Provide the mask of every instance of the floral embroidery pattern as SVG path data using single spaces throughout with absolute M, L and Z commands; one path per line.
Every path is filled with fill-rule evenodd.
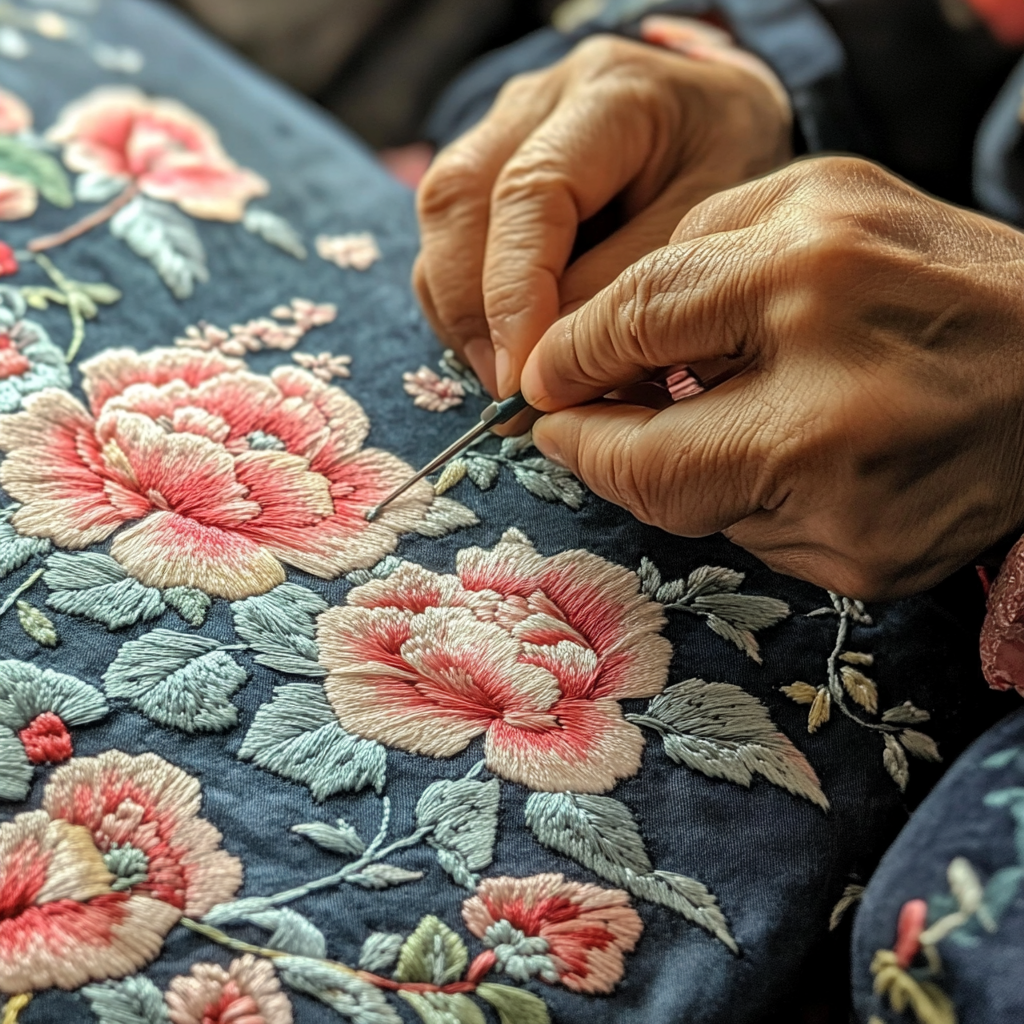
M 381 258 L 382 254 L 373 233 L 365 233 L 346 234 L 334 236 L 320 235 L 315 240 L 316 251 L 322 259 L 334 263 L 343 269 L 354 269 L 360 271 L 366 271 Z
M 171 1024 L 206 1024 L 210 1021 L 223 1022 L 249 1022 L 265 1024 L 291 1024 L 293 1018 L 289 1001 L 282 991 L 270 962 L 247 955 L 233 961 L 227 970 L 216 964 L 200 963 L 193 965 L 189 975 L 177 977 L 171 981 L 165 997 Z
M 461 405 L 465 392 L 463 385 L 458 381 L 447 377 L 443 378 L 424 365 L 416 372 L 403 373 L 403 387 L 406 393 L 413 397 L 415 406 L 434 412 L 442 412 Z
M 24 396 L 50 387 L 69 388 L 71 377 L 62 351 L 55 345 L 41 326 L 24 318 L 27 307 L 21 293 L 10 287 L 0 286 L 0 413 L 9 413 L 18 409 Z
M 242 363 L 216 354 L 159 348 L 143 355 L 123 349 L 107 351 L 81 365 L 89 410 L 67 392 L 49 389 L 28 397 L 24 411 L 0 420 L 0 446 L 7 454 L 0 471 L 3 487 L 22 504 L 10 521 L 20 535 L 50 539 L 61 548 L 80 549 L 106 539 L 134 519 L 138 522 L 116 534 L 109 553 L 133 577 L 154 588 L 187 587 L 234 600 L 265 592 L 284 581 L 284 562 L 324 578 L 373 564 L 395 547 L 398 534 L 418 528 L 434 499 L 430 485 L 416 487 L 371 524 L 364 514 L 409 474 L 410 468 L 389 453 L 360 447 L 370 425 L 358 402 L 298 368 L 279 367 L 267 378 L 247 372 Z
M 175 338 L 176 346 L 204 351 L 217 351 L 228 356 L 240 356 L 269 349 L 288 351 L 295 347 L 310 330 L 334 322 L 338 309 L 332 304 L 318 304 L 306 299 L 294 298 L 289 305 L 281 305 L 274 308 L 271 315 L 274 319 L 263 317 L 251 320 L 244 324 L 234 324 L 227 331 L 203 321 L 196 325 L 187 326 L 183 337 Z M 321 365 L 312 357 L 297 354 L 292 358 L 306 369 Z M 314 375 L 329 383 L 332 376 L 350 376 L 346 373 L 324 377 L 314 371 Z M 337 358 L 350 361 L 350 357 L 342 356 Z M 293 321 L 282 323 L 276 321 Z
M 439 757 L 457 754 L 477 735 L 486 734 L 485 755 L 489 771 L 533 789 L 600 793 L 638 772 L 643 742 L 641 732 L 622 717 L 619 699 L 655 696 L 665 685 L 671 645 L 659 635 L 665 621 L 660 607 L 639 594 L 635 575 L 587 552 L 569 552 L 546 559 L 538 554 L 523 534 L 509 530 L 492 552 L 469 549 L 459 554 L 456 576 L 439 576 L 405 563 L 385 580 L 372 581 L 350 592 L 347 606 L 330 609 L 319 618 L 318 641 L 327 677 L 325 689 L 344 730 L 411 752 Z
M 30 109 L 19 97 L 5 90 L 0 90 L 0 220 L 11 221 L 27 218 L 36 212 L 40 193 L 53 204 L 64 208 L 72 206 L 72 196 L 66 176 L 57 162 L 38 145 L 39 141 L 32 131 L 33 118 Z
M 0 990 L 13 995 L 54 987 L 75 988 L 85 983 L 132 974 L 158 955 L 167 932 L 185 914 L 201 916 L 214 905 L 231 898 L 241 883 L 241 863 L 219 848 L 220 832 L 199 816 L 199 782 L 154 754 L 132 757 L 114 750 L 93 758 L 75 759 L 55 771 L 45 789 L 42 810 L 24 813 L 0 825 Z
M 294 353 L 291 358 L 300 366 L 308 370 L 315 376 L 326 383 L 330 383 L 335 377 L 342 378 L 349 378 L 351 374 L 350 368 L 353 357 L 346 355 L 333 355 L 324 351 L 316 355 L 304 353 Z

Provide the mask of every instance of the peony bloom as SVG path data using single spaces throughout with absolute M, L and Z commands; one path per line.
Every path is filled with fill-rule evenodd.
M 66 388 L 71 385 L 71 377 L 63 352 L 51 341 L 43 328 L 34 322 L 23 319 L 26 309 L 25 301 L 17 289 L 0 285 L 0 413 L 12 412 L 20 407 L 23 396 L 50 387 Z
M 26 131 L 31 128 L 33 119 L 31 110 L 20 97 L 6 90 L 0 89 L 0 135 L 15 135 Z
M 96 757 L 73 760 L 55 770 L 44 792 L 42 810 L 22 814 L 0 825 L 0 991 L 13 994 L 57 987 L 72 989 L 91 981 L 122 977 L 138 970 L 159 955 L 164 937 L 183 915 L 200 917 L 216 904 L 231 899 L 241 884 L 241 863 L 219 848 L 220 832 L 199 816 L 200 792 L 197 780 L 152 753 L 134 757 L 115 750 Z
M 396 547 L 398 534 L 417 528 L 435 497 L 424 481 L 369 524 L 365 514 L 411 473 L 410 467 L 384 451 L 360 448 L 370 426 L 364 411 L 351 397 L 294 366 L 277 368 L 269 378 L 250 373 L 239 360 L 188 349 L 157 349 L 144 354 L 121 348 L 105 352 L 81 365 L 89 409 L 68 393 L 49 389 L 25 400 L 23 413 L 0 418 L 0 449 L 9 453 L 0 468 L 0 483 L 21 506 L 10 521 L 21 534 L 47 537 L 63 548 L 80 549 L 106 539 L 132 520 L 136 523 L 116 535 L 109 553 L 139 580 L 153 587 L 189 586 L 233 600 L 264 593 L 285 580 L 283 562 L 324 578 L 373 565 Z
M 666 683 L 671 646 L 660 634 L 664 621 L 662 608 L 640 592 L 636 574 L 585 551 L 568 551 L 545 559 L 521 532 L 511 529 L 491 551 L 474 548 L 459 552 L 456 576 L 436 574 L 406 562 L 389 577 L 352 589 L 347 606 L 330 609 L 319 618 L 318 637 L 322 663 L 327 669 L 326 692 L 343 727 L 354 734 L 411 752 L 439 757 L 456 755 L 483 733 L 488 770 L 536 790 L 600 793 L 638 772 L 643 745 L 641 731 L 623 718 L 618 700 L 658 695 Z
M 292 1024 L 293 1017 L 289 1000 L 282 992 L 272 964 L 248 954 L 231 962 L 227 970 L 215 963 L 200 963 L 193 965 L 188 975 L 174 978 L 170 983 L 165 999 L 171 1024 Z
M 206 121 L 173 99 L 150 98 L 132 87 L 100 87 L 66 107 L 46 137 L 64 146 L 64 162 L 72 171 L 99 173 L 132 181 L 142 193 L 154 199 L 177 204 L 183 211 L 199 218 L 228 221 L 241 221 L 247 202 L 270 191 L 267 182 L 252 171 L 237 166 L 224 151 L 216 133 Z
M 625 892 L 565 880 L 562 874 L 542 874 L 526 878 L 499 877 L 482 880 L 476 895 L 464 902 L 462 912 L 467 927 L 493 951 L 495 968 L 522 982 L 535 975 L 551 983 L 560 982 L 573 991 L 588 993 L 609 993 L 624 973 L 623 955 L 633 950 L 644 927 Z

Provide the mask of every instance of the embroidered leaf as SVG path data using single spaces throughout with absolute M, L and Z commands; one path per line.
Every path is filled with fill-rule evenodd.
M 504 437 L 501 443 L 499 452 L 502 457 L 508 458 L 512 458 L 533 446 L 532 432 L 528 432 L 522 435 Z
M 628 809 L 619 801 L 606 797 L 582 794 L 535 792 L 527 799 L 525 814 L 526 823 L 542 844 L 575 860 L 601 876 L 622 885 L 628 872 L 644 875 L 651 871 L 652 867 L 637 826 Z
M 439 496 L 453 487 L 466 477 L 468 470 L 468 463 L 462 459 L 455 459 L 446 465 L 434 486 L 435 494 Z
M 802 682 L 797 682 L 787 686 L 780 687 L 781 692 L 785 694 L 792 700 L 800 704 L 813 704 L 818 694 L 817 688 L 806 683 Z
M 385 784 L 386 749 L 374 741 L 364 740 L 346 733 L 339 724 L 321 686 L 307 683 L 296 683 L 276 688 L 272 702 L 260 707 L 238 753 L 239 758 L 253 761 L 261 767 L 308 786 L 317 802 L 339 792 L 354 792 L 372 785 L 379 793 Z
M 381 890 L 421 879 L 424 873 L 420 871 L 410 871 L 393 865 L 380 863 L 366 865 L 358 874 L 346 876 L 346 881 L 370 890 Z
M 274 963 L 283 982 L 295 990 L 317 998 L 353 1024 L 402 1024 L 402 1019 L 388 1003 L 383 993 L 373 985 L 362 980 L 353 973 L 343 972 L 317 960 L 300 957 L 285 956 L 274 959 Z
M 538 497 L 551 502 L 562 502 L 574 510 L 578 510 L 582 505 L 583 497 L 583 487 L 570 471 L 542 457 L 538 457 L 512 463 L 511 467 L 518 482 L 528 491 Z
M 355 829 L 343 819 L 339 818 L 335 826 L 317 822 L 292 826 L 291 831 L 304 836 L 322 848 L 338 854 L 358 856 L 366 850 L 365 844 Z
M 307 258 L 308 252 L 298 232 L 285 218 L 270 211 L 249 206 L 246 210 L 242 222 L 244 228 L 248 231 L 296 258 L 302 260 Z
M 662 904 L 674 910 L 693 923 L 710 933 L 734 953 L 739 953 L 739 948 L 729 929 L 725 917 L 717 903 L 716 897 L 700 882 L 692 878 L 674 873 L 657 870 L 649 874 L 640 876 L 628 875 L 626 879 L 626 888 L 637 897 Z
M 865 886 L 857 884 L 848 884 L 845 888 L 843 894 L 832 910 L 829 921 L 829 930 L 833 931 L 837 929 L 846 913 L 851 907 L 862 900 L 865 890 Z
M 874 662 L 874 657 L 871 653 L 848 652 L 844 652 L 839 655 L 839 660 L 854 665 L 872 666 Z
M 16 604 L 19 621 L 26 634 L 42 646 L 53 647 L 57 645 L 58 637 L 52 621 L 44 614 L 26 601 L 20 600 Z
M 661 586 L 661 576 L 660 572 L 651 560 L 645 556 L 641 558 L 640 566 L 637 572 L 638 578 L 640 579 L 642 592 L 647 595 L 653 597 L 657 592 Z
M 493 460 L 480 457 L 468 456 L 466 460 L 468 478 L 479 490 L 488 490 L 496 483 L 500 470 L 500 464 Z
M 489 983 L 483 983 L 477 986 L 475 994 L 494 1008 L 498 1015 L 501 1024 L 550 1024 L 551 1019 L 546 1005 L 541 998 L 526 990 L 504 985 Z
M 205 282 L 209 279 L 204 248 L 193 223 L 172 206 L 139 195 L 110 220 L 111 233 L 126 243 L 131 250 L 151 264 L 176 299 L 185 299 L 191 296 L 196 282 Z
M 113 630 L 156 618 L 167 609 L 159 590 L 147 587 L 128 575 L 114 559 L 99 553 L 70 554 L 58 552 L 49 556 L 43 579 L 51 591 L 46 603 L 57 611 L 93 619 Z
M 398 957 L 405 940 L 404 935 L 394 933 L 372 932 L 362 944 L 358 962 L 360 968 L 375 973 L 380 973 L 391 969 Z
M 104 680 L 109 696 L 128 698 L 135 708 L 157 723 L 192 732 L 221 731 L 237 724 L 237 709 L 228 700 L 246 682 L 246 673 L 214 639 L 157 628 L 137 640 L 126 642 L 104 675 Z
M 931 716 L 929 712 L 916 707 L 909 700 L 903 704 L 890 709 L 883 713 L 882 722 L 893 724 L 916 724 L 928 721 Z
M 840 672 L 844 687 L 854 701 L 871 713 L 876 713 L 878 702 L 878 693 L 876 684 L 870 679 L 854 668 L 847 666 L 842 666 Z
M 997 870 L 989 880 L 985 887 L 983 907 L 992 923 L 997 925 L 1005 912 L 1014 902 L 1020 889 L 1021 883 L 1024 879 L 1024 867 L 1012 866 Z
M 745 578 L 744 574 L 722 566 L 703 566 L 691 572 L 685 581 L 677 580 L 665 584 L 658 589 L 656 598 L 660 603 L 668 604 L 678 601 L 692 602 L 698 597 L 736 592 Z
M 416 819 L 418 827 L 432 829 L 426 841 L 436 849 L 438 862 L 458 884 L 475 891 L 479 879 L 476 873 L 491 865 L 496 835 L 500 797 L 500 783 L 495 779 L 483 783 L 474 779 L 461 779 L 456 781 L 439 781 L 427 786 L 416 805 Z
M 246 921 L 272 932 L 266 944 L 269 948 L 299 956 L 322 958 L 326 956 L 326 940 L 321 931 L 306 918 L 294 910 L 287 908 L 274 909 L 249 915 Z
M 100 1024 L 169 1024 L 170 1019 L 162 993 L 150 979 L 141 974 L 128 977 L 120 981 L 110 981 L 86 986 L 80 990 L 88 1001 L 93 1012 Z
M 35 555 L 49 553 L 52 544 L 48 539 L 22 536 L 11 526 L 10 519 L 16 509 L 12 506 L 0 511 L 0 579 L 22 566 Z
M 112 175 L 99 171 L 90 171 L 80 174 L 76 179 L 74 185 L 74 197 L 76 201 L 92 203 L 105 203 L 121 193 L 131 180 L 127 177 L 116 175 Z
M 810 710 L 808 720 L 808 733 L 813 733 L 830 719 L 831 707 L 831 694 L 827 688 L 823 687 L 818 690 Z
M 906 755 L 900 745 L 892 735 L 885 733 L 884 738 L 883 765 L 896 783 L 901 791 L 905 791 L 909 778 L 909 767 Z
M 258 652 L 254 659 L 259 663 L 283 672 L 314 677 L 326 675 L 326 670 L 318 662 L 319 652 L 315 642 L 316 617 L 328 609 L 328 603 L 311 591 L 293 583 L 284 583 L 265 594 L 232 603 L 231 607 L 236 633 Z
M 0 799 L 10 801 L 22 801 L 27 797 L 33 773 L 33 768 L 27 757 L 23 744 L 15 732 L 4 726 L 0 726 Z
M 436 538 L 442 537 L 456 530 L 477 525 L 480 521 L 472 510 L 458 502 L 444 497 L 436 497 L 424 516 L 416 525 L 415 532 L 425 537 Z
M 468 962 L 468 952 L 462 939 L 438 918 L 431 914 L 422 918 L 414 932 L 409 936 L 402 947 L 394 977 L 401 982 L 418 982 L 443 986 L 460 980 Z
M 925 734 L 913 729 L 905 729 L 899 735 L 899 740 L 908 753 L 920 759 L 935 762 L 942 762 L 936 742 L 930 737 Z
M 484 392 L 481 384 L 473 370 L 462 363 L 452 349 L 445 349 L 439 360 L 439 366 L 443 372 L 459 381 L 467 392 L 476 396 L 482 396 Z
M 34 185 L 48 202 L 62 208 L 70 208 L 74 202 L 68 177 L 60 163 L 50 155 L 11 135 L 2 135 L 0 139 L 0 174 L 28 181 Z
M 1009 766 L 1020 754 L 1024 753 L 1024 748 L 1018 747 L 1012 747 L 995 753 L 986 758 L 982 762 L 982 767 L 986 769 L 1000 769 Z
M 398 995 L 412 1006 L 424 1024 L 487 1024 L 482 1011 L 469 997 L 461 994 L 449 994 L 437 992 L 415 993 L 401 990 Z
M 352 586 L 361 586 L 375 579 L 386 579 L 396 571 L 402 564 L 402 560 L 395 555 L 389 555 L 370 570 L 355 570 L 347 574 L 345 578 Z
M 821 789 L 817 775 L 805 757 L 774 724 L 767 709 L 758 699 L 732 684 L 690 679 L 671 686 L 651 702 L 644 716 L 627 716 L 637 723 L 652 725 L 662 733 L 665 751 L 675 761 L 707 775 L 749 787 L 755 774 L 760 774 L 770 782 L 827 810 L 830 804 Z
M 199 589 L 184 586 L 166 589 L 162 594 L 164 601 L 172 608 L 188 623 L 197 628 L 203 625 L 212 601 L 209 595 Z
M 41 669 L 30 663 L 14 660 L 0 661 L 0 724 L 17 732 L 42 713 L 52 712 L 67 726 L 81 725 L 96 721 L 108 712 L 107 700 L 99 689 L 75 677 L 47 669 Z

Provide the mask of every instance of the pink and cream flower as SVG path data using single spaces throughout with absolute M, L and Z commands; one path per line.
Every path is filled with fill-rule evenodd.
M 38 204 L 38 192 L 36 186 L 30 181 L 15 174 L 0 173 L 0 220 L 7 221 L 19 220 L 30 216 L 36 211 Z M 32 124 L 32 112 L 20 97 L 6 90 L 0 89 L 0 136 L 15 135 L 30 129 Z
M 660 633 L 665 622 L 662 608 L 641 592 L 636 574 L 580 549 L 543 558 L 521 532 L 511 529 L 491 551 L 475 548 L 459 552 L 456 575 L 440 575 L 406 562 L 387 578 L 352 589 L 346 606 L 332 608 L 319 617 L 318 634 L 321 662 L 328 671 L 325 690 L 342 726 L 350 732 L 410 752 L 440 757 L 456 755 L 483 733 L 487 767 L 497 775 L 537 790 L 600 793 L 638 772 L 644 740 L 639 730 L 623 718 L 619 700 L 656 696 L 665 686 L 672 646 Z
M 268 961 L 247 954 L 230 964 L 227 970 L 215 963 L 200 963 L 193 965 L 188 975 L 176 977 L 170 983 L 165 999 L 171 1024 L 292 1024 L 293 1016 L 288 998 L 282 993 L 274 969 Z
M 123 178 L 149 197 L 175 204 L 194 217 L 226 221 L 240 221 L 249 200 L 270 191 L 267 182 L 259 175 L 234 163 L 224 150 L 214 129 L 203 119 L 174 99 L 150 98 L 132 87 L 100 87 L 66 107 L 46 137 L 64 146 L 63 161 L 72 171 L 97 173 Z
M 32 112 L 26 103 L 17 95 L 4 89 L 0 89 L 0 135 L 15 135 L 26 131 L 31 128 L 33 120 Z
M 483 879 L 475 895 L 463 903 L 462 914 L 468 929 L 486 944 L 490 951 L 470 971 L 495 968 L 522 982 L 535 975 L 550 983 L 561 983 L 576 993 L 610 993 L 624 974 L 624 954 L 633 950 L 643 931 L 643 924 L 625 892 L 566 880 L 562 874 L 542 874 L 525 878 L 502 877 Z
M 418 528 L 434 498 L 433 489 L 422 481 L 370 524 L 365 514 L 411 473 L 410 467 L 389 453 L 361 447 L 370 425 L 357 401 L 295 366 L 279 367 L 268 377 L 251 374 L 238 359 L 186 349 L 159 349 L 143 354 L 121 349 L 107 351 L 81 365 L 89 409 L 67 392 L 50 389 L 25 398 L 23 412 L 0 418 L 0 448 L 8 454 L 0 469 L 1 484 L 21 506 L 10 521 L 21 534 L 49 538 L 63 548 L 80 549 L 104 540 L 133 520 L 114 539 L 109 553 L 139 580 L 154 587 L 190 586 L 233 601 L 265 592 L 285 580 L 284 563 L 324 578 L 371 566 L 396 547 L 398 535 Z
M 88 982 L 121 977 L 136 971 L 159 955 L 165 936 L 183 915 L 200 917 L 216 904 L 231 899 L 241 884 L 241 862 L 220 849 L 220 832 L 199 816 L 200 792 L 197 780 L 152 753 L 133 757 L 117 750 L 96 757 L 72 760 L 55 771 L 44 791 L 42 810 L 22 814 L 0 825 L 0 991 L 12 994 L 56 987 L 74 989 Z

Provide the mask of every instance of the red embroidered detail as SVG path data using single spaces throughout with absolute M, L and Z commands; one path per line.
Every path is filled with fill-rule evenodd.
M 0 242 L 0 276 L 9 276 L 18 272 L 19 268 L 19 264 L 12 248 L 6 243 Z
M 25 748 L 28 759 L 34 764 L 59 763 L 71 757 L 73 753 L 72 741 L 69 731 L 59 716 L 52 712 L 43 712 L 17 733 Z
M 897 938 L 894 947 L 898 966 L 904 969 L 908 968 L 921 949 L 920 937 L 926 926 L 928 911 L 927 901 L 921 899 L 914 899 L 905 903 L 900 911 L 897 926 Z
M 992 688 L 999 690 L 1014 688 L 1024 697 L 1024 537 L 1012 549 L 1003 564 L 988 594 L 988 610 L 981 634 L 981 656 L 983 672 L 987 681 Z
M 0 333 L 0 380 L 25 375 L 32 367 L 32 363 L 21 353 L 8 333 Z
M 987 24 L 995 37 L 1007 46 L 1018 46 L 1024 43 L 1024 4 L 1019 0 L 967 0 L 976 12 Z
M 292 1024 L 293 1016 L 288 998 L 281 992 L 272 964 L 248 954 L 231 963 L 227 970 L 215 963 L 200 963 L 193 965 L 189 974 L 172 979 L 165 997 L 170 1021 L 174 1024 Z

